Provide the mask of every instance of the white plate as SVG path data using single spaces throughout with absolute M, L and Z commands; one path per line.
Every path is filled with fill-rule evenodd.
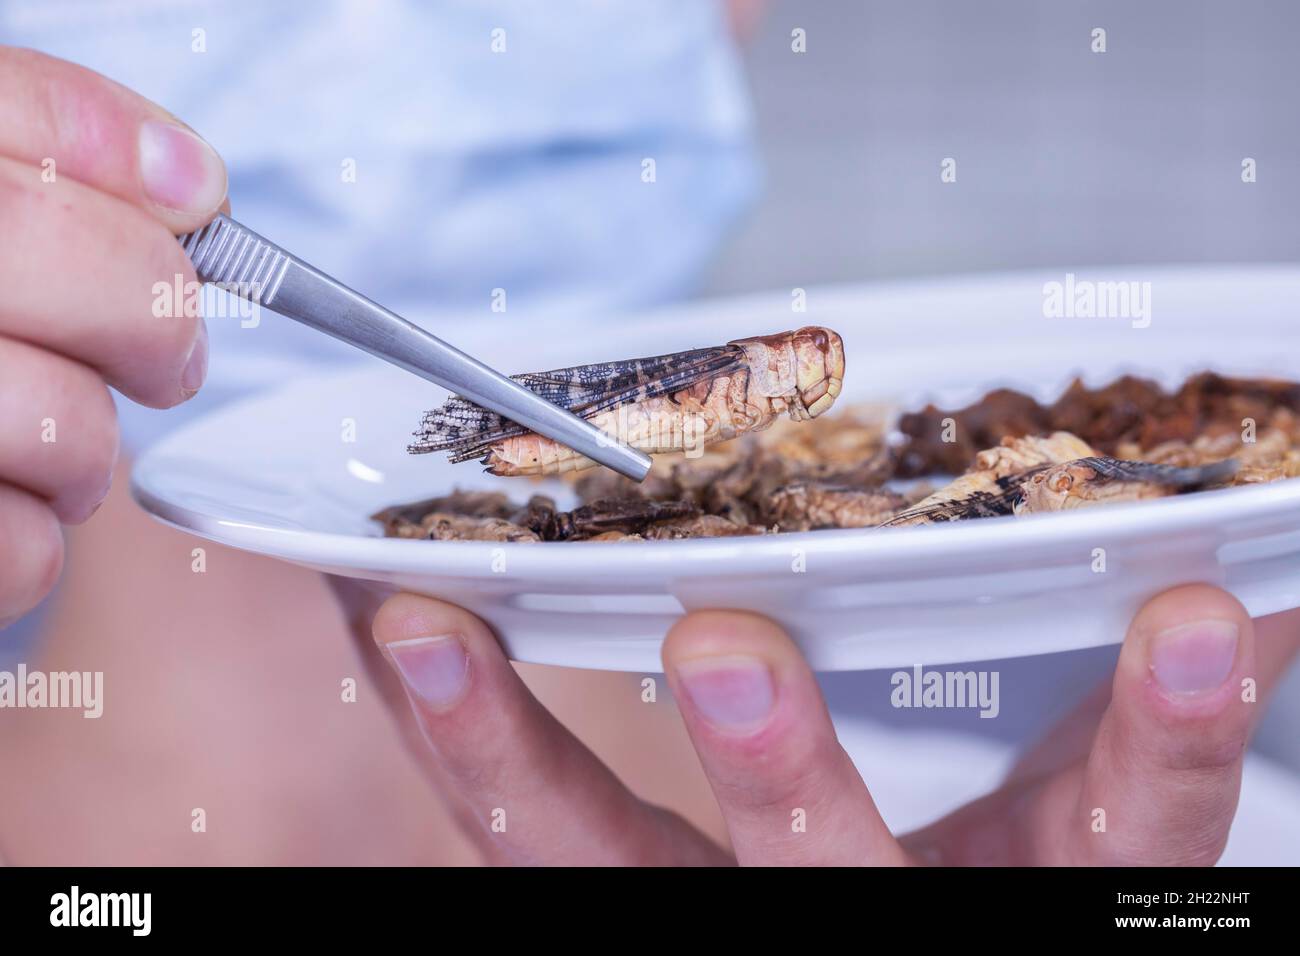
M 1006 518 L 886 532 L 830 531 L 751 538 L 627 544 L 499 544 L 386 540 L 366 516 L 382 506 L 468 487 L 504 489 L 521 499 L 542 489 L 567 504 L 564 485 L 484 476 L 474 464 L 450 465 L 436 455 L 409 457 L 403 448 L 422 411 L 442 401 L 442 391 L 371 360 L 352 373 L 298 383 L 225 409 L 169 436 L 139 459 L 132 478 L 135 497 L 153 515 L 200 536 L 328 572 L 376 581 L 454 601 L 488 619 L 516 659 L 593 668 L 657 671 L 659 640 L 683 610 L 726 606 L 762 612 L 785 624 L 818 669 L 847 670 L 998 658 L 1073 649 L 1118 641 L 1136 608 L 1151 595 L 1181 582 L 1210 581 L 1230 589 L 1255 616 L 1300 606 L 1300 480 L 1029 519 Z M 1300 378 L 1300 271 L 1293 268 L 1138 268 L 1079 270 L 1078 280 L 1151 282 L 1151 323 L 1143 329 L 1126 319 L 1050 319 L 1043 316 L 1043 283 L 1064 280 L 1064 273 L 1028 273 L 808 290 L 806 313 L 792 313 L 790 293 L 708 302 L 554 335 L 500 315 L 436 331 L 511 373 L 688 348 L 809 324 L 829 325 L 844 336 L 848 366 L 842 404 L 860 400 L 968 402 L 993 385 L 1011 384 L 1051 398 L 1079 371 L 1094 385 L 1128 369 L 1174 384 L 1198 369 Z M 1098 548 L 1105 550 L 1105 573 L 1092 570 Z M 345 441 L 345 419 L 355 423 L 355 441 Z

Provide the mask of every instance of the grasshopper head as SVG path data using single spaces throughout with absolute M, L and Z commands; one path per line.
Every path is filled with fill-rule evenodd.
M 821 327 L 807 327 L 794 331 L 737 340 L 729 343 L 744 350 L 746 364 L 749 370 L 751 395 L 774 400 L 783 408 L 788 398 L 797 393 L 801 402 L 790 411 L 800 419 L 815 417 L 830 407 L 840 392 L 844 367 L 843 345 L 840 336 L 832 330 Z
M 801 399 L 811 417 L 816 417 L 831 407 L 841 390 L 845 364 L 843 344 L 840 336 L 832 330 L 822 327 L 804 327 L 792 333 L 792 344 L 796 362 L 796 382 Z

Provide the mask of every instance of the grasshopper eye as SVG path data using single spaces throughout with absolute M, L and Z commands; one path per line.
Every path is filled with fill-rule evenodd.
M 795 341 L 808 341 L 817 349 L 825 354 L 831 350 L 831 341 L 826 329 L 814 326 L 801 328 L 794 333 Z

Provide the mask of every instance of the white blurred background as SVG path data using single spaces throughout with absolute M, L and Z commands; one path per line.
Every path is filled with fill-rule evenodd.
M 1300 184 L 1292 168 L 1300 149 L 1296 102 L 1300 87 L 1300 5 L 1288 0 L 1070 0 L 987 0 L 983 2 L 811 0 L 769 0 L 745 51 L 767 179 L 760 204 L 714 268 L 709 289 L 722 292 L 906 274 L 1103 263 L 1217 261 L 1294 261 L 1300 254 Z M 940 183 L 940 162 L 949 156 L 957 161 L 957 182 Z M 1245 156 L 1257 160 L 1257 182 L 1243 184 L 1240 164 Z M 791 53 L 791 30 L 807 32 L 807 53 Z M 1091 33 L 1105 28 L 1107 53 L 1092 53 Z

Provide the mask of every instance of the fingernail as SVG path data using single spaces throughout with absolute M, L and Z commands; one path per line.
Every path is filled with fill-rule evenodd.
M 461 641 L 452 635 L 398 641 L 387 644 L 386 649 L 408 690 L 435 709 L 444 709 L 459 699 L 467 683 L 469 660 Z
M 744 655 L 686 662 L 678 666 L 677 672 L 691 705 L 708 722 L 718 728 L 732 732 L 756 729 L 772 711 L 775 693 L 771 671 L 763 660 Z
M 1152 640 L 1150 651 L 1151 668 L 1156 681 L 1168 691 L 1180 694 L 1192 694 L 1212 690 L 1220 686 L 1231 671 L 1235 660 L 1238 637 L 1238 626 L 1229 620 L 1206 620 L 1179 625 L 1158 633 Z
M 210 145 L 189 130 L 176 125 L 148 119 L 141 125 L 139 144 L 141 177 L 146 194 L 156 203 L 170 210 L 186 213 L 208 213 L 217 209 L 225 196 L 227 185 L 224 164 Z
M 183 397 L 187 399 L 197 393 L 205 380 L 208 362 L 208 336 L 204 321 L 199 319 L 196 337 L 182 374 L 181 389 Z

